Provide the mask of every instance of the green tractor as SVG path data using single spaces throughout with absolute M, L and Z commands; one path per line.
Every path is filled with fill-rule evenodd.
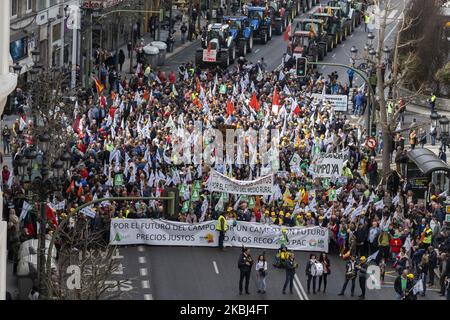
M 350 24 L 350 32 L 353 32 L 354 30 L 359 24 L 357 24 L 357 19 L 358 21 L 359 14 L 352 6 L 352 2 L 348 1 L 336 0 L 332 0 L 327 2 L 327 5 L 331 7 L 339 7 L 340 9 L 340 15 L 350 21 L 346 24 Z
M 297 24 L 296 30 L 309 31 L 314 39 L 320 47 L 319 54 L 319 58 L 321 61 L 323 57 L 327 55 L 327 52 L 333 51 L 334 47 L 334 37 L 328 34 L 324 26 L 324 21 L 320 19 L 300 19 Z
M 319 19 L 324 21 L 324 29 L 328 32 L 326 33 L 333 37 L 333 46 L 335 47 L 344 40 L 344 28 L 342 28 L 341 21 L 336 17 L 332 14 L 331 8 L 326 11 L 321 11 L 319 10 L 313 13 L 309 18 L 315 19 Z

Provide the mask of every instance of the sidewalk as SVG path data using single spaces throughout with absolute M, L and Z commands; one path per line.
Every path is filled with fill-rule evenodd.
M 186 39 L 184 44 L 182 44 L 181 37 L 181 33 L 180 29 L 182 25 L 182 22 L 176 22 L 172 30 L 175 31 L 174 36 L 175 41 L 173 47 L 173 51 L 169 53 L 168 51 L 166 54 L 166 61 L 175 55 L 194 44 L 198 44 L 200 41 L 200 34 L 197 39 L 198 40 L 189 41 Z M 121 74 L 125 75 L 129 75 L 134 73 L 134 68 L 132 73 L 130 73 L 130 60 L 128 57 L 128 53 L 127 44 L 125 44 L 119 48 L 124 52 L 126 57 L 123 66 Z M 146 45 L 156 40 L 152 38 L 150 33 L 142 35 L 141 39 L 144 39 L 144 44 Z M 169 30 L 167 29 L 165 30 L 161 29 L 160 34 L 160 39 L 159 41 L 166 42 L 168 36 Z M 200 19 L 200 24 L 201 28 L 208 24 L 207 20 L 202 16 Z M 136 54 L 137 53 L 133 52 L 133 68 L 136 62 Z M 186 27 L 189 25 L 186 21 Z M 157 31 L 154 36 L 157 37 Z M 187 39 L 187 32 L 186 37 Z M 137 40 L 140 41 L 140 39 Z

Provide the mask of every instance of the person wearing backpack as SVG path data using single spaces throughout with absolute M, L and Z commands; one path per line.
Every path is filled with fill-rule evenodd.
M 317 261 L 316 256 L 315 254 L 310 254 L 310 258 L 306 265 L 306 268 L 305 272 L 307 277 L 307 292 L 310 293 L 311 281 L 313 282 L 313 294 L 316 294 L 316 280 L 317 276 L 321 276 L 323 272 L 323 269 L 321 264 Z
M 324 294 L 326 292 L 327 282 L 327 277 L 331 272 L 330 266 L 330 262 L 328 258 L 326 253 L 322 253 L 319 258 L 319 262 L 322 264 L 323 268 L 323 272 L 321 276 L 319 276 L 318 292 L 320 292 L 322 283 L 323 280 L 323 286 L 324 284 L 323 290 Z

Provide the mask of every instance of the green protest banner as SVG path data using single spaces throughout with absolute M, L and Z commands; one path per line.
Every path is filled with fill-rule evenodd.
M 123 175 L 119 173 L 118 173 L 116 174 L 115 175 L 114 182 L 114 186 L 123 186 Z

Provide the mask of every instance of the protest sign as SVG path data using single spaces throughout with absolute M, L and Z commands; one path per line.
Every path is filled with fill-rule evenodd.
M 341 176 L 342 174 L 344 161 L 347 160 L 348 152 L 342 152 L 338 153 L 320 153 L 315 155 L 314 159 L 312 164 L 315 177 L 326 178 L 330 178 L 334 175 Z
M 141 244 L 171 246 L 203 246 L 216 247 L 218 244 L 218 232 L 214 229 L 217 221 L 215 220 L 194 224 L 155 219 L 115 219 L 111 221 L 110 245 L 120 245 Z M 237 221 L 234 225 L 233 221 L 228 221 L 229 229 L 225 235 L 224 246 L 242 247 L 242 245 L 248 247 L 270 249 L 277 249 L 280 247 L 279 240 L 282 234 L 282 226 L 271 225 L 256 223 Z M 303 227 L 286 227 L 287 236 L 289 240 L 286 247 L 290 250 L 324 252 L 328 252 L 328 231 L 326 228 L 316 227 L 307 228 Z
M 235 194 L 256 195 L 273 195 L 273 190 L 274 178 L 273 174 L 267 175 L 254 180 L 246 181 L 242 181 L 230 178 L 212 169 L 208 182 L 208 190 L 211 192 L 219 192 Z

